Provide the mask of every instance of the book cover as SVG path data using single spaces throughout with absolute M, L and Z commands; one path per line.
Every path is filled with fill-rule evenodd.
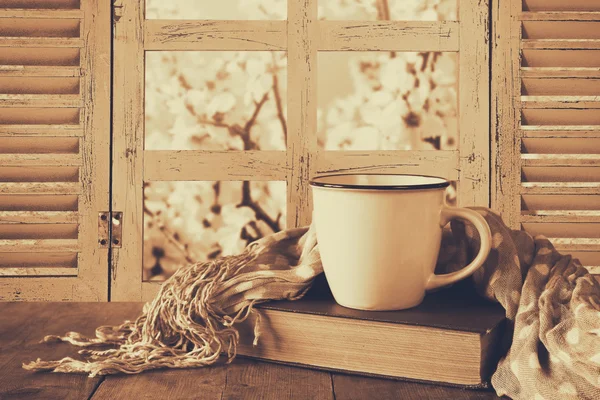
M 260 336 L 257 346 L 253 346 L 255 317 L 250 319 L 242 326 L 239 354 L 267 360 L 317 368 L 393 378 L 433 382 L 462 387 L 485 387 L 502 353 L 501 337 L 504 330 L 505 320 L 503 307 L 479 297 L 469 285 L 463 284 L 428 294 L 421 305 L 411 309 L 396 311 L 364 311 L 345 308 L 336 303 L 322 278 L 313 287 L 302 300 L 269 302 L 259 306 L 261 317 L 259 323 Z

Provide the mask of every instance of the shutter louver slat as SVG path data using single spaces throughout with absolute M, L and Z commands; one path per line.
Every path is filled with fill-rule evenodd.
M 540 167 L 545 166 L 596 166 L 600 163 L 600 154 L 522 154 L 521 158 L 522 160 L 521 165 L 525 167 L 528 166 L 536 166 Z
M 81 194 L 81 184 L 74 182 L 16 182 L 0 182 L 0 194 L 55 194 L 59 195 L 76 194 Z
M 559 251 L 600 251 L 600 239 L 582 238 L 555 238 L 551 240 L 551 241 Z
M 79 250 L 78 239 L 56 239 L 34 240 L 29 240 L 25 239 L 19 240 L 4 240 L 0 239 L 0 253 L 9 252 L 78 252 Z
M 83 106 L 79 95 L 56 95 L 34 94 L 0 94 L 0 102 L 2 103 L 2 107 L 56 107 L 60 108 L 64 107 L 68 108 L 79 107 Z
M 530 40 L 524 39 L 522 42 L 522 49 L 530 49 L 573 50 L 600 49 L 600 40 L 594 39 L 536 39 Z
M 62 124 L 0 124 L 0 136 L 44 136 L 59 137 L 63 136 L 74 137 L 79 137 L 83 136 L 83 129 L 80 125 Z
M 521 76 L 523 80 L 525 84 L 525 78 L 600 78 L 600 68 L 588 67 L 573 67 L 571 68 L 555 67 L 538 68 L 532 67 L 521 67 Z M 550 86 L 554 88 L 554 85 Z
M 54 48 L 79 48 L 83 47 L 83 41 L 78 38 L 60 38 L 46 37 L 42 38 L 38 37 L 20 37 L 12 36 L 10 37 L 0 37 L 0 48 L 5 47 L 16 47 L 25 48 L 29 47 Z
M 600 195 L 600 182 L 527 182 L 521 184 L 521 194 L 577 194 L 596 195 Z
M 532 211 L 524 210 L 521 215 L 521 222 L 600 222 L 600 210 L 536 210 Z
M 4 8 L 0 8 L 0 18 L 12 18 L 16 19 L 27 18 L 52 19 L 52 20 L 59 19 L 83 18 L 83 12 L 79 9 L 46 9 Z M 37 6 L 41 5 L 39 1 Z
M 563 0 L 522 0 L 522 7 L 523 11 L 553 12 L 577 12 L 600 11 L 600 3 L 593 0 L 571 0 L 567 1 Z
M 521 214 L 519 220 L 523 228 L 533 234 L 542 234 L 548 237 L 559 251 L 572 254 L 595 272 L 600 264 L 600 160 L 600 55 L 600 3 L 580 0 L 566 2 L 555 0 L 523 0 L 523 12 L 520 16 L 521 24 L 521 64 L 520 75 L 521 91 L 515 102 L 521 113 L 521 150 L 520 154 L 521 176 Z
M 522 96 L 521 99 L 522 107 L 534 109 L 541 108 L 564 109 L 579 109 L 583 108 L 590 109 L 595 109 L 600 108 L 600 96 Z
M 30 77 L 40 76 L 43 77 L 79 77 L 81 74 L 81 70 L 79 67 L 61 66 L 31 66 L 9 65 L 0 65 L 0 77 L 12 76 L 21 77 L 25 76 Z
M 594 11 L 569 11 L 563 12 L 559 11 L 545 12 L 534 11 L 536 12 L 523 12 L 521 15 L 521 21 L 566 21 L 600 21 L 600 12 Z
M 82 163 L 82 159 L 81 154 L 28 154 L 0 154 L 0 163 L 3 167 L 12 166 L 80 166 Z
M 52 224 L 67 223 L 78 223 L 78 216 L 77 212 L 71 211 L 0 211 L 0 224 L 5 224 L 44 223 Z

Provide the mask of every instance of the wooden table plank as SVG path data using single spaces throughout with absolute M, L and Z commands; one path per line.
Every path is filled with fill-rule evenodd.
M 0 303 L 0 399 L 69 399 L 78 400 L 87 398 L 96 388 L 102 378 L 89 378 L 85 375 L 34 373 L 22 369 L 22 363 L 34 360 L 39 357 L 46 360 L 54 360 L 75 353 L 70 345 L 64 344 L 49 345 L 38 343 L 45 334 L 63 334 L 67 328 L 91 334 L 98 323 L 117 322 L 121 317 L 112 313 L 113 318 L 106 318 L 107 313 L 101 313 L 100 303 L 90 309 L 98 313 L 89 312 L 86 307 L 67 303 Z
M 0 399 L 82 399 L 91 398 L 95 400 L 122 398 L 151 399 L 262 399 L 308 399 L 345 400 L 374 398 L 383 400 L 404 398 L 423 399 L 489 400 L 498 398 L 490 391 L 474 391 L 407 382 L 340 374 L 238 358 L 231 364 L 195 369 L 153 371 L 138 375 L 89 378 L 83 375 L 40 373 L 33 373 L 22 369 L 21 364 L 39 357 L 45 360 L 54 360 L 68 355 L 77 357 L 77 349 L 67 344 L 39 344 L 39 339 L 48 334 L 62 334 L 72 329 L 91 336 L 98 325 L 119 324 L 125 319 L 134 319 L 142 309 L 142 303 L 0 303 Z
M 320 400 L 334 400 L 330 373 L 321 371 L 293 367 L 279 364 L 260 362 L 240 357 L 228 366 L 226 384 L 222 399 L 227 400 L 241 399 L 248 400 L 301 400 L 305 399 Z
M 221 400 L 226 381 L 227 365 L 218 365 L 204 368 L 176 370 L 161 370 L 151 371 L 137 375 L 123 376 L 119 375 L 106 377 L 92 398 L 94 400 L 133 399 L 143 400 L 160 399 L 167 399 L 190 400 L 194 399 Z
M 334 391 L 336 400 L 351 400 L 374 399 L 383 400 L 412 399 L 445 400 L 449 399 L 458 400 L 491 400 L 499 398 L 493 392 L 470 390 L 417 383 L 347 375 L 333 374 L 332 377 Z

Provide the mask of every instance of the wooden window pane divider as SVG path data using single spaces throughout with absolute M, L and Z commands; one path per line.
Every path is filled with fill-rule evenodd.
M 171 181 L 204 180 L 208 181 L 219 180 L 286 180 L 286 151 L 219 151 L 183 150 L 179 151 L 155 150 L 145 151 L 144 164 L 144 179 L 148 181 Z
M 459 164 L 460 174 L 458 186 L 458 206 L 464 206 L 481 205 L 490 206 L 490 144 L 491 140 L 489 111 L 490 107 L 489 94 L 490 71 L 489 66 L 490 55 L 489 48 L 490 27 L 488 23 L 489 11 L 489 4 L 486 0 L 483 5 L 476 6 L 469 4 L 459 7 L 459 24 L 460 40 L 458 92 L 459 138 Z
M 287 104 L 287 166 L 291 169 L 287 179 L 287 227 L 293 227 L 304 226 L 310 224 L 312 211 L 312 197 L 308 181 L 314 172 L 313 156 L 317 148 L 316 134 L 317 130 L 317 49 L 318 37 L 317 12 L 317 2 L 313 0 L 288 0 L 288 35 Z
M 145 150 L 144 167 L 144 178 L 148 181 L 189 181 L 201 179 L 206 181 L 221 180 L 249 180 L 266 181 L 286 180 L 291 171 L 287 166 L 286 151 L 213 151 L 191 150 Z M 439 175 L 451 180 L 457 180 L 459 176 L 459 152 L 455 150 L 440 151 L 436 150 L 412 151 L 390 150 L 388 151 L 315 151 L 312 156 L 315 174 L 370 173 L 415 173 Z
M 429 151 L 335 151 L 317 152 L 313 157 L 313 162 L 316 163 L 315 174 L 372 173 L 392 173 L 421 174 L 441 176 L 450 180 L 457 180 L 459 176 L 459 152 L 454 150 L 442 151 L 433 150 Z
M 600 96 L 521 96 L 521 100 L 522 108 L 537 109 L 596 109 L 600 108 Z
M 319 34 L 318 51 L 438 51 L 457 52 L 459 48 L 459 23 L 455 21 L 438 21 L 434 22 L 416 21 L 318 21 Z
M 287 21 L 202 21 L 170 20 L 144 20 L 144 50 L 178 51 L 189 50 L 244 50 L 285 51 L 287 47 Z
M 314 44 L 318 51 L 438 51 L 457 52 L 459 48 L 459 23 L 455 21 L 438 21 L 434 22 L 412 21 L 314 21 Z M 286 51 L 288 47 L 288 21 L 198 21 L 176 20 L 144 20 L 144 50 L 149 51 L 180 51 L 239 50 Z

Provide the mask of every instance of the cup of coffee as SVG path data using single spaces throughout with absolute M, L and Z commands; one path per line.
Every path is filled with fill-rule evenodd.
M 468 277 L 484 263 L 490 251 L 491 241 L 491 232 L 484 218 L 474 211 L 464 208 L 449 207 L 445 203 L 445 191 L 450 182 L 442 178 L 416 175 L 346 174 L 317 177 L 310 181 L 313 193 L 313 221 L 315 225 L 318 244 L 325 275 L 337 303 L 346 307 L 365 310 L 398 310 L 414 307 L 422 302 L 426 291 L 448 285 Z M 440 247 L 443 227 L 452 219 L 461 219 L 471 222 L 479 232 L 481 243 L 479 252 L 472 262 L 461 270 L 449 274 L 435 275 L 434 271 Z

